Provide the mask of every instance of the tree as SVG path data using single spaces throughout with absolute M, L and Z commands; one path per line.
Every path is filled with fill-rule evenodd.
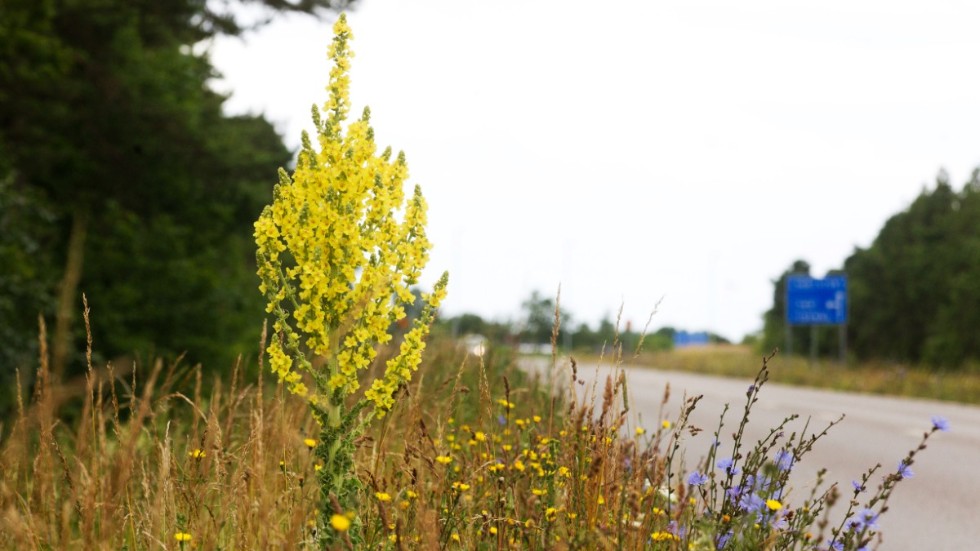
M 954 191 L 945 172 L 939 172 L 934 190 L 924 190 L 906 210 L 891 217 L 868 249 L 857 249 L 845 262 L 845 269 L 851 277 L 851 302 L 852 322 L 849 326 L 849 339 L 859 356 L 955 366 L 967 359 L 980 357 L 973 323 L 978 319 L 974 311 L 980 291 L 980 207 L 977 171 L 959 194 Z
M 52 356 L 56 374 L 71 362 L 79 330 L 72 318 L 81 305 L 79 288 L 86 290 L 94 309 L 93 321 L 100 348 L 111 355 L 147 350 L 152 342 L 158 352 L 190 351 L 193 358 L 224 362 L 233 352 L 227 344 L 241 342 L 244 328 L 253 326 L 260 317 L 245 317 L 260 301 L 253 299 L 254 261 L 248 245 L 250 226 L 273 182 L 269 176 L 292 157 L 270 124 L 261 117 L 226 117 L 221 111 L 224 98 L 208 88 L 207 81 L 216 75 L 206 55 L 186 47 L 215 34 L 240 32 L 245 26 L 234 18 L 233 4 L 222 14 L 202 0 L 4 0 L 0 5 L 0 149 L 7 165 L 8 197 L 19 197 L 24 209 L 50 213 L 34 253 L 24 261 L 25 245 L 7 255 L 20 255 L 20 269 L 40 275 L 33 289 L 16 288 L 22 308 L 11 324 L 20 334 L 36 324 L 36 316 L 54 302 Z M 312 13 L 337 3 L 329 0 L 241 0 L 273 10 Z M 20 218 L 7 218 L 22 231 Z
M 544 298 L 536 289 L 521 305 L 525 315 L 525 320 L 521 332 L 522 340 L 537 344 L 543 344 L 551 342 L 553 328 L 555 323 L 555 300 L 551 298 Z M 570 327 L 571 317 L 567 311 L 559 310 L 560 320 L 563 325 Z

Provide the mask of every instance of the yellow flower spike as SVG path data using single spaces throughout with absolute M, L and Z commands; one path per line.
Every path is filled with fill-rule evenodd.
M 330 520 L 330 524 L 333 529 L 342 532 L 346 532 L 350 528 L 351 524 L 351 519 L 344 515 L 337 514 L 333 514 Z
M 367 368 L 377 356 L 376 346 L 391 341 L 387 328 L 406 316 L 407 306 L 416 300 L 409 288 L 418 283 L 431 246 L 425 232 L 427 204 L 418 186 L 407 197 L 403 187 L 409 174 L 403 153 L 393 157 L 389 148 L 379 155 L 367 108 L 358 120 L 348 122 L 352 33 L 342 14 L 333 26 L 335 36 L 328 52 L 331 62 L 327 102 L 313 112 L 316 140 L 304 134 L 298 160 L 292 175 L 281 169 L 272 204 L 265 208 L 254 225 L 260 288 L 267 300 L 267 312 L 273 315 L 276 335 L 267 348 L 270 368 L 289 389 L 316 404 L 329 403 L 334 393 L 351 394 L 359 389 L 358 372 Z M 371 381 L 364 397 L 374 403 L 376 415 L 381 416 L 394 404 L 393 393 L 410 379 L 419 364 L 434 313 L 445 294 L 447 278 L 444 274 L 430 294 L 423 296 L 421 312 L 381 377 Z M 301 377 L 303 371 L 316 370 L 317 387 L 309 390 Z M 328 359 L 315 367 L 307 358 L 305 350 Z

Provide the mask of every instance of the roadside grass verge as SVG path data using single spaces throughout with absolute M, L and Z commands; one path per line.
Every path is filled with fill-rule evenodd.
M 652 426 L 637 426 L 630 411 L 627 377 L 619 368 L 594 387 L 577 376 L 574 363 L 544 377 L 519 371 L 507 350 L 493 349 L 482 359 L 464 354 L 450 341 L 433 338 L 417 377 L 400 389 L 393 409 L 379 422 L 373 424 L 356 440 L 355 471 L 362 486 L 355 510 L 335 508 L 329 519 L 317 519 L 321 496 L 317 486 L 316 427 L 306 403 L 266 377 L 246 384 L 239 369 L 204 393 L 199 369 L 157 363 L 148 372 L 121 379 L 111 369 L 91 368 L 84 397 L 73 420 L 60 417 L 43 352 L 33 399 L 24 400 L 0 448 L 0 548 L 18 549 L 318 549 L 317 530 L 336 530 L 332 549 L 533 549 L 858 549 L 876 540 L 876 519 L 887 507 L 888 496 L 929 436 L 947 425 L 939 418 L 892 473 L 873 465 L 851 496 L 832 487 L 790 499 L 787 485 L 792 468 L 831 427 L 801 427 L 792 415 L 757 443 L 741 439 L 749 414 L 770 374 L 765 360 L 743 405 L 733 404 L 732 419 L 720 418 L 704 462 L 683 470 L 675 456 L 686 436 L 699 431 L 686 422 L 701 397 L 688 397 L 680 412 L 663 412 Z M 846 510 L 830 513 L 833 503 L 847 497 Z
M 828 359 L 819 359 L 812 364 L 805 357 L 776 354 L 770 365 L 770 381 L 782 384 L 901 397 L 923 398 L 971 404 L 980 403 L 980 370 L 972 366 L 962 370 L 928 369 L 921 367 L 881 362 L 867 362 L 842 364 Z M 626 363 L 658 369 L 732 377 L 753 378 L 761 354 L 750 347 L 731 345 L 720 345 L 707 347 L 655 352 L 642 352 L 636 356 L 625 359 Z M 596 360 L 583 355 L 583 359 Z

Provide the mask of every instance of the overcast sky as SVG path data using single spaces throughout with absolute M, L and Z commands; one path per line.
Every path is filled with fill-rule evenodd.
M 595 322 L 624 306 L 624 318 L 640 326 L 663 296 L 653 327 L 713 330 L 734 340 L 761 328 L 761 314 L 772 305 L 772 281 L 797 258 L 808 259 L 818 276 L 840 265 L 855 247 L 868 247 L 887 218 L 905 208 L 944 167 L 958 190 L 980 159 L 980 2 L 969 0 L 877 1 L 637 0 L 576 1 L 364 0 L 348 18 L 353 31 L 352 112 L 371 106 L 378 144 L 407 152 L 412 183 L 420 183 L 429 202 L 430 237 L 434 244 L 425 283 L 449 269 L 452 283 L 443 309 L 450 314 L 470 312 L 497 319 L 517 318 L 521 302 L 535 289 L 552 296 L 561 283 L 563 303 L 577 321 Z M 212 59 L 225 78 L 215 88 L 232 92 L 229 111 L 265 113 L 294 148 L 309 123 L 310 106 L 326 99 L 330 21 L 290 16 L 242 39 L 221 39 L 211 45 Z

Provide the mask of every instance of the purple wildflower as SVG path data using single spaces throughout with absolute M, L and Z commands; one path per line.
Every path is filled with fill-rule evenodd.
M 766 506 L 765 502 L 758 494 L 752 493 L 748 493 L 740 498 L 739 507 L 747 512 L 762 512 Z
M 697 471 L 690 474 L 687 480 L 687 483 L 692 486 L 700 486 L 708 481 L 708 476 Z
M 932 422 L 933 430 L 945 432 L 949 430 L 949 423 L 947 419 L 941 416 L 933 416 L 931 420 Z
M 865 487 L 861 482 L 855 480 L 851 482 L 851 484 L 854 489 L 856 495 L 857 494 L 862 492 L 866 489 Z
M 901 479 L 906 479 L 913 478 L 914 474 L 906 460 L 903 460 L 899 463 L 897 473 Z
M 877 530 L 878 526 L 876 522 L 879 516 L 874 510 L 866 508 L 860 511 L 856 516 L 856 517 L 851 523 L 852 527 L 857 531 L 866 529 L 871 530 Z
M 794 460 L 794 455 L 786 450 L 779 450 L 776 454 L 774 461 L 778 469 L 783 472 L 789 471 L 792 467 Z
M 735 468 L 733 459 L 729 458 L 724 459 L 720 460 L 716 463 L 717 468 L 724 470 L 728 475 L 733 476 L 737 475 L 740 471 L 736 466 Z

